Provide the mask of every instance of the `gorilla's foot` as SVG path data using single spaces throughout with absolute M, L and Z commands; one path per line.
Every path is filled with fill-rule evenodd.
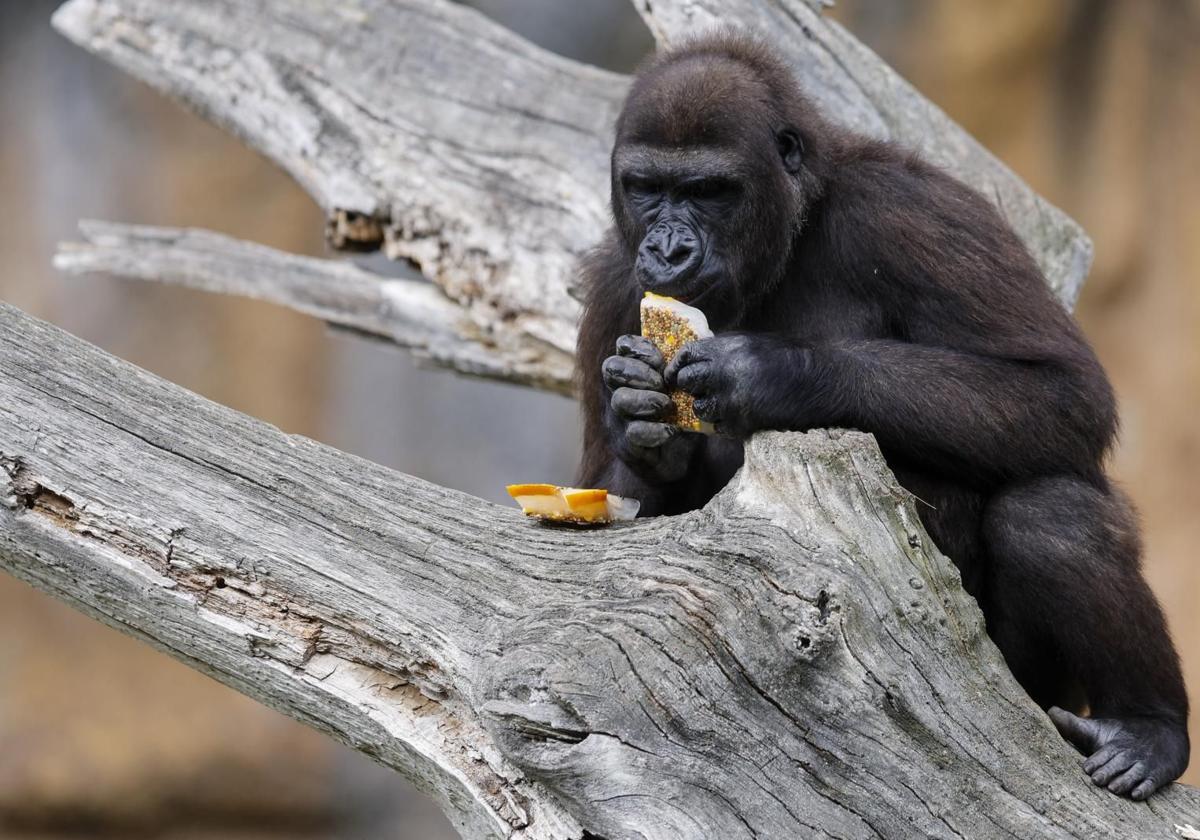
M 1189 742 L 1186 727 L 1182 722 L 1158 717 L 1082 718 L 1057 707 L 1052 707 L 1047 712 L 1060 734 L 1086 756 L 1082 767 L 1096 785 L 1106 787 L 1109 791 L 1141 801 L 1180 776 L 1188 764 Z

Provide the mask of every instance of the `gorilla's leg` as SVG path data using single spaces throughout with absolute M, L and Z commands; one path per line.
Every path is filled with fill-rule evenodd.
M 1006 489 L 992 499 L 985 510 L 983 528 L 989 567 L 983 604 L 993 636 L 1019 679 L 1042 705 L 1065 702 L 1052 694 L 1074 680 L 1083 687 L 1092 717 L 1083 719 L 1058 707 L 1049 711 L 1060 732 L 1088 757 L 1083 767 L 1096 784 L 1140 800 L 1181 775 L 1188 761 L 1187 699 L 1178 661 L 1160 607 L 1141 574 L 1138 530 L 1134 513 L 1116 490 L 1103 490 L 1074 477 L 1052 477 Z

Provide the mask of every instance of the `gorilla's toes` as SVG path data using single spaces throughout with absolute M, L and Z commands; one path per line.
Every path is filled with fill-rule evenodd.
M 1103 786 L 1113 793 L 1143 801 L 1161 787 L 1177 778 L 1186 769 L 1189 747 L 1187 732 L 1181 722 L 1156 717 L 1082 718 L 1057 708 L 1051 708 L 1050 716 L 1062 735 L 1087 756 L 1083 764 L 1083 770 L 1097 786 Z

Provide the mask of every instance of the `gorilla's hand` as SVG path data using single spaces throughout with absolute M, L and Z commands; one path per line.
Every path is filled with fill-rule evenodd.
M 712 423 L 719 433 L 742 438 L 762 429 L 799 430 L 807 426 L 809 373 L 812 366 L 810 349 L 780 337 L 750 333 L 729 333 L 691 343 L 683 347 L 663 372 L 667 387 L 681 389 L 695 396 L 694 410 L 699 419 Z
M 608 357 L 602 364 L 603 380 L 611 394 L 607 419 L 616 455 L 639 476 L 654 483 L 667 483 L 682 479 L 689 469 L 699 438 L 661 421 L 672 410 L 672 403 L 665 391 L 662 373 L 664 358 L 649 340 L 641 336 L 625 335 L 616 341 L 616 355 Z

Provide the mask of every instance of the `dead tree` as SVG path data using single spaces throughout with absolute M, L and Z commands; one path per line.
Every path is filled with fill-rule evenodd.
M 1140 805 L 1092 788 L 1067 747 L 1006 670 L 952 564 L 934 548 L 868 435 L 849 432 L 756 435 L 740 475 L 703 510 L 591 532 L 541 528 L 506 509 L 362 461 L 203 400 L 7 306 L 0 310 L 0 564 L 11 573 L 397 769 L 435 797 L 467 838 L 1165 838 L 1200 815 L 1200 795 L 1179 785 Z M 105 272 L 272 300 L 392 341 L 460 372 L 568 391 L 577 305 L 569 294 L 573 261 L 605 224 L 606 154 L 626 79 L 543 52 L 471 11 L 442 0 L 257 0 L 70 0 L 54 18 L 64 34 L 209 116 L 288 169 L 327 211 L 331 242 L 412 261 L 432 283 L 382 279 L 342 262 L 302 258 L 208 233 L 85 223 L 86 243 L 63 247 L 56 262 L 67 272 Z M 817 8 L 800 0 L 638 0 L 636 6 L 661 44 L 716 21 L 753 27 L 774 40 L 830 114 L 864 131 L 909 142 L 993 198 L 1029 244 L 1064 303 L 1072 303 L 1091 259 L 1089 240 Z

